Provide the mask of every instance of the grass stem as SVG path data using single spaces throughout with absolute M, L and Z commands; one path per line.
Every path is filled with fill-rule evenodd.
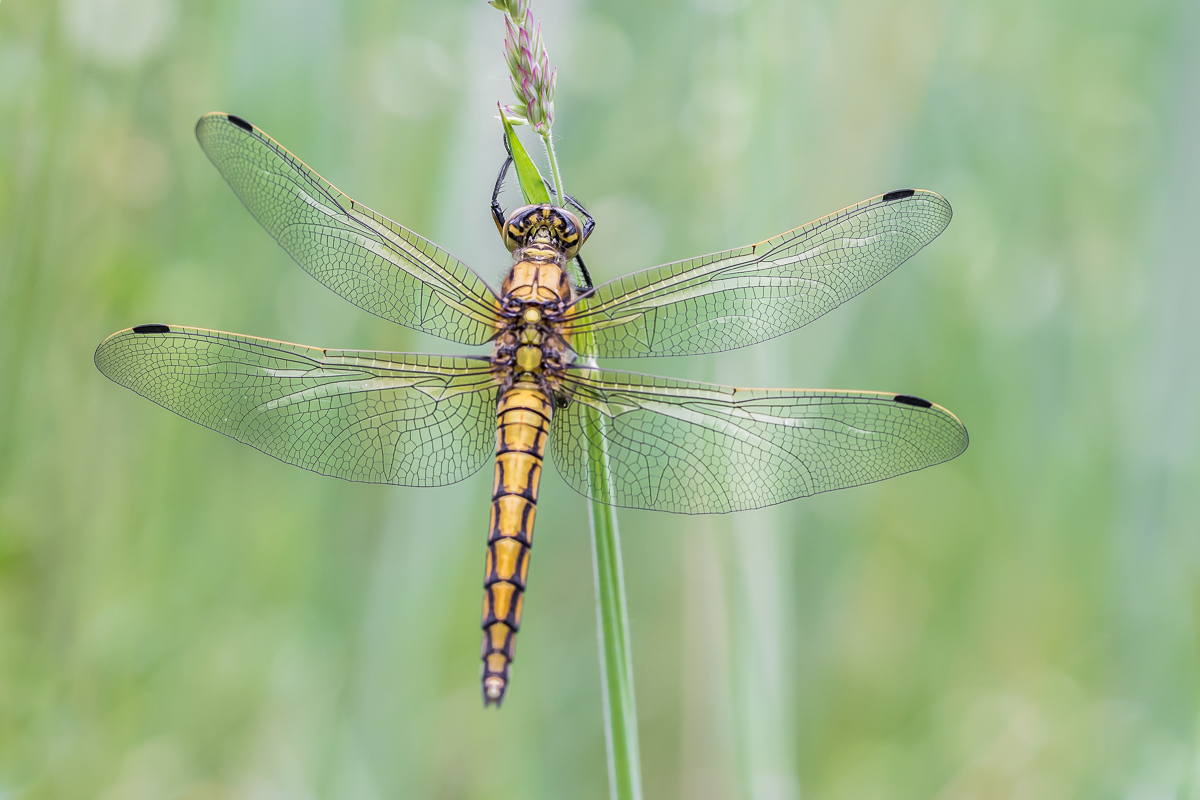
M 557 162 L 552 140 L 552 133 L 548 128 L 547 131 L 542 137 L 547 156 L 548 164 L 551 170 L 555 191 L 555 204 L 559 206 L 565 206 L 561 175 Z
M 642 800 L 641 778 L 632 659 L 618 526 L 614 506 L 592 500 L 590 515 L 596 597 L 599 652 L 602 675 L 602 690 L 611 800 Z M 592 443 L 589 454 L 594 486 L 608 492 L 608 459 L 604 441 L 604 421 L 599 412 L 591 411 L 589 417 L 588 440 Z
M 619 534 L 614 504 L 590 500 L 590 524 L 596 597 L 597 631 L 602 684 L 602 696 L 611 800 L 642 800 L 642 790 L 633 668 Z M 600 410 L 589 407 L 586 416 L 588 451 L 592 496 L 612 500 L 605 417 Z M 585 334 L 574 343 L 585 361 L 594 366 L 595 343 L 591 334 Z M 580 312 L 586 311 L 586 298 L 578 302 Z

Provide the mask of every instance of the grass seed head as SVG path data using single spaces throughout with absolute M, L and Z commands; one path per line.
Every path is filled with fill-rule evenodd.
M 512 124 L 529 124 L 541 136 L 548 135 L 554 119 L 554 98 L 557 80 L 557 70 L 551 69 L 539 22 L 535 23 L 529 12 L 529 0 L 490 0 L 490 5 L 506 13 L 505 59 L 510 71 L 510 84 L 518 103 L 502 106 L 502 111 Z

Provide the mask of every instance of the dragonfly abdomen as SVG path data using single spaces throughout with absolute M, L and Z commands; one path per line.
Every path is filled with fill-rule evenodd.
M 553 406 L 551 400 L 536 383 L 521 380 L 503 393 L 498 406 L 497 417 L 498 426 L 493 495 L 485 576 L 483 609 L 482 684 L 485 705 L 499 705 L 503 699 L 515 650 L 515 635 L 519 629 L 532 540 L 538 489 Z

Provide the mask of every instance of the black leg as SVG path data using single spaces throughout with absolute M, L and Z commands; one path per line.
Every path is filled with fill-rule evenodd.
M 589 292 L 594 288 L 593 282 L 581 256 L 577 254 L 575 258 L 583 278 L 584 283 L 583 287 L 584 293 Z
M 565 197 L 566 202 L 580 212 L 584 217 L 582 236 L 585 243 L 595 228 L 595 220 L 585 208 L 574 198 L 568 194 Z
M 511 154 L 506 157 L 497 179 L 491 200 L 491 212 L 498 231 L 502 231 L 505 221 L 505 216 L 504 211 L 499 202 L 499 196 L 508 170 L 513 162 Z M 505 140 L 505 145 L 507 150 L 507 140 Z
M 585 243 L 595 228 L 596 221 L 589 212 L 572 196 L 564 193 L 566 204 L 572 206 L 584 216 L 581 247 Z M 576 254 L 575 261 L 577 262 L 585 284 L 584 291 L 590 291 L 594 286 L 589 273 L 581 257 Z M 549 193 L 556 196 L 553 186 L 549 180 L 542 178 Z
M 565 203 L 579 211 L 584 216 L 583 229 L 581 232 L 584 242 L 589 237 L 595 226 L 595 221 L 591 214 L 574 198 L 568 194 L 564 194 Z M 549 193 L 553 196 L 557 197 L 553 184 L 547 179 L 543 178 L 543 181 Z

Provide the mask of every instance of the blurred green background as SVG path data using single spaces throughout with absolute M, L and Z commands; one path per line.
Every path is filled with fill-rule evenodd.
M 666 261 L 757 241 L 891 188 L 914 186 L 943 192 L 957 212 L 947 232 L 878 287 L 798 333 L 734 354 L 613 366 L 746 385 L 874 389 L 920 394 L 953 409 L 970 429 L 972 446 L 958 461 L 891 481 L 726 517 L 621 512 L 647 798 L 790 800 L 1200 797 L 1200 534 L 1200 4 L 1187 0 L 993 0 L 725 0 L 536 2 L 559 78 L 556 133 L 566 185 L 600 220 L 587 258 L 597 281 Z M 478 624 L 490 471 L 443 490 L 354 485 L 300 471 L 176 417 L 105 380 L 92 365 L 92 350 L 111 331 L 147 321 L 188 324 L 337 348 L 463 352 L 367 316 L 309 279 L 256 224 L 196 146 L 191 127 L 202 113 L 218 109 L 246 116 L 351 195 L 435 240 L 497 282 L 507 262 L 486 207 L 502 151 L 494 103 L 508 100 L 500 14 L 478 0 L 8 0 L 0 13 L 0 799 L 607 798 L 586 505 L 548 470 L 514 682 L 500 714 L 480 708 Z

